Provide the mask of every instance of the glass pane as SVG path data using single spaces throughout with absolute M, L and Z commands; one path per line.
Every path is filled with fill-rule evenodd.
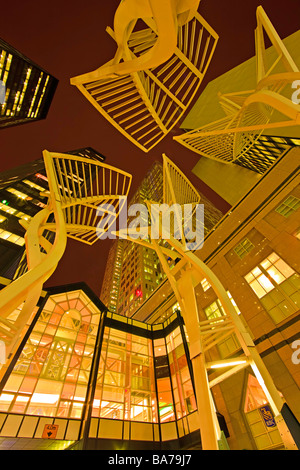
M 164 422 L 176 420 L 175 419 L 174 409 L 172 405 L 168 405 L 159 409 L 160 420 L 162 423 Z
M 293 275 L 295 271 L 286 263 L 281 259 L 279 259 L 275 264 L 276 268 L 283 274 L 285 278 L 287 278 Z
M 278 284 L 282 283 L 285 279 L 285 278 L 278 270 L 275 266 L 271 266 L 273 267 L 268 268 L 267 272 L 275 281 Z
M 158 392 L 161 392 L 171 390 L 171 383 L 169 378 L 165 378 L 163 379 L 159 379 L 157 382 L 157 388 Z
M 11 403 L 15 395 L 11 394 L 2 393 L 0 396 L 0 411 L 6 411 L 8 410 Z
M 249 375 L 248 382 L 247 391 L 246 395 L 244 411 L 246 413 L 268 403 L 267 399 L 256 377 Z
M 7 383 L 14 386 L 15 398 L 14 412 L 50 416 L 68 416 L 69 410 L 75 398 L 78 402 L 72 409 L 70 416 L 80 418 L 82 407 L 86 394 L 86 386 L 88 382 L 93 350 L 89 345 L 86 349 L 85 344 L 75 341 L 82 325 L 79 312 L 71 308 L 66 293 L 53 296 L 47 300 L 46 306 L 41 313 L 39 319 L 24 348 Z M 85 341 L 98 332 L 91 331 L 86 323 L 86 334 L 80 334 L 80 338 Z M 13 380 L 15 375 L 19 373 L 19 379 Z M 48 334 L 41 335 L 40 331 L 44 331 Z M 30 404 L 25 411 L 26 402 Z M 92 319 L 90 314 L 86 318 Z
M 253 276 L 257 278 L 261 273 L 261 269 L 260 271 L 259 267 L 257 267 L 253 269 L 252 272 Z
M 260 284 L 265 290 L 267 292 L 272 291 L 270 290 L 274 289 L 274 286 L 268 278 L 263 274 L 258 277 L 258 280 Z
M 12 408 L 11 411 L 11 412 L 16 413 L 25 413 L 26 408 L 29 400 L 29 397 L 23 396 L 18 396 L 16 399 L 15 403 Z
M 267 259 L 270 260 L 270 261 L 273 265 L 279 258 L 279 256 L 274 252 L 270 255 L 269 255 Z
M 259 298 L 263 297 L 266 293 L 266 292 L 261 286 L 256 279 L 255 281 L 251 282 L 250 285 L 253 290 L 258 297 Z

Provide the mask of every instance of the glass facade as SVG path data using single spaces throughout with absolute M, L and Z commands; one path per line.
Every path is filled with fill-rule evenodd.
M 0 79 L 5 91 L 4 99 L 0 102 L 0 127 L 5 127 L 16 124 L 20 124 L 34 120 L 45 118 L 58 83 L 57 79 L 35 64 L 29 59 L 4 41 L 0 39 Z
M 191 374 L 184 328 L 180 314 L 177 310 L 163 323 L 151 325 L 106 311 L 102 303 L 91 301 L 84 291 L 80 289 L 67 292 L 50 295 L 40 309 L 10 371 L 2 381 L 0 400 L 0 413 L 40 417 L 51 417 L 55 419 L 85 420 L 87 415 L 86 410 L 90 410 L 90 419 L 137 422 L 159 425 L 165 423 L 176 422 L 197 410 Z
M 147 422 L 157 422 L 157 417 L 152 343 L 150 339 L 123 331 L 119 329 L 106 327 L 104 332 L 103 343 L 101 350 L 101 357 L 98 370 L 97 385 L 94 398 L 92 416 L 97 417 L 127 420 L 137 420 Z
M 3 389 L 0 399 L 0 411 L 4 411 L 34 415 L 81 418 L 82 409 L 86 396 L 88 381 L 100 317 L 100 312 L 82 291 L 75 291 L 50 297 L 41 311 L 33 329 Z
M 298 310 L 300 302 L 300 279 L 299 274 L 294 271 L 277 253 L 273 252 L 246 275 L 245 279 L 256 295 L 275 323 L 278 323 Z
M 164 329 L 156 330 L 155 324 L 143 332 L 140 327 L 136 327 L 141 330 L 135 334 L 122 330 L 122 325 L 131 325 L 140 322 L 112 315 L 123 319 L 117 328 L 105 327 L 98 370 L 96 387 L 92 413 L 93 417 L 120 419 L 145 422 L 160 423 L 177 420 L 196 410 L 196 405 L 193 387 L 185 348 L 180 326 L 175 326 L 178 322 L 177 312 L 167 322 L 174 325 L 174 330 L 165 335 Z

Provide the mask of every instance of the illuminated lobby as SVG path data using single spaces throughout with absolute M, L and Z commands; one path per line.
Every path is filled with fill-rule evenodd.
M 5 383 L 1 396 L 1 437 L 1 447 L 12 444 L 12 437 L 16 438 L 15 443 L 25 444 L 27 438 L 33 448 L 45 445 L 43 433 L 47 425 L 54 425 L 55 440 L 45 441 L 55 449 L 74 448 L 123 448 L 148 449 L 172 448 L 199 442 L 199 435 L 197 431 L 196 406 L 186 337 L 182 320 L 174 305 L 171 314 L 165 322 L 152 325 L 108 312 L 96 296 L 84 285 L 54 289 L 58 293 L 46 292 L 19 356 L 10 366 L 4 379 Z

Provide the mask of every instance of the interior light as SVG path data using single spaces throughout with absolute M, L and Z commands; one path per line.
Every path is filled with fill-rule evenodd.
M 58 399 L 59 399 L 59 395 L 55 394 L 33 393 L 31 401 L 33 403 L 38 403 L 53 404 L 57 403 Z
M 236 365 L 243 364 L 247 362 L 246 360 L 236 360 L 238 361 L 222 362 L 218 363 L 209 365 L 210 368 L 213 369 L 217 368 L 230 367 Z

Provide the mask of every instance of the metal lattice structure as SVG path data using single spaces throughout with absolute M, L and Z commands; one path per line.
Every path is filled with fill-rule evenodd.
M 28 271 L 13 281 L 0 292 L 0 340 L 6 344 L 7 361 L 18 345 L 40 297 L 44 282 L 52 275 L 64 253 L 68 237 L 90 245 L 96 242 L 103 232 L 107 231 L 115 221 L 129 192 L 131 181 L 131 175 L 101 162 L 82 157 L 67 154 L 51 153 L 45 150 L 43 154 L 49 186 L 48 205 L 34 216 L 26 227 L 27 231 L 25 235 Z M 110 213 L 97 211 L 99 204 L 109 204 L 113 209 Z M 55 237 L 52 243 L 44 237 L 44 233 L 55 232 Z
M 151 227 L 148 227 L 148 236 L 141 239 L 131 237 L 132 233 L 129 228 L 126 237 L 134 242 L 155 250 L 179 304 L 186 328 L 189 342 L 189 351 L 193 367 L 201 437 L 202 449 L 216 450 L 226 446 L 225 438 L 220 429 L 218 422 L 210 388 L 243 368 L 251 366 L 265 393 L 271 406 L 283 440 L 287 448 L 295 449 L 295 444 L 280 413 L 284 402 L 276 388 L 271 377 L 256 348 L 247 327 L 238 314 L 225 289 L 215 274 L 195 253 L 187 248 L 184 235 L 181 240 L 171 234 L 167 240 L 163 238 L 162 223 L 158 239 L 152 237 Z M 163 158 L 164 170 L 164 204 L 170 207 L 177 203 L 179 207 L 186 203 L 198 204 L 200 200 L 200 195 L 179 168 L 168 158 L 164 154 Z M 221 303 L 224 312 L 224 316 L 200 322 L 195 288 L 204 278 L 209 282 Z M 242 353 L 225 361 L 220 358 L 212 363 L 209 359 L 207 353 L 211 348 L 220 344 L 233 334 L 240 345 Z M 226 372 L 222 373 L 210 383 L 208 376 L 209 369 L 216 366 L 219 368 L 226 367 Z M 147 201 L 148 211 L 152 210 L 153 201 Z M 176 260 L 176 263 L 170 263 L 169 259 Z M 118 234 L 124 237 L 124 231 Z
M 200 155 L 229 164 L 234 163 L 244 162 L 243 166 L 247 166 L 247 158 L 251 160 L 250 150 L 265 130 L 299 125 L 300 105 L 293 103 L 291 99 L 291 85 L 293 81 L 300 78 L 300 73 L 298 68 L 281 40 L 262 7 L 257 8 L 257 26 L 255 34 L 257 76 L 256 77 L 256 89 L 235 93 L 219 94 L 219 101 L 225 113 L 226 117 L 175 137 L 174 140 Z M 273 45 L 277 55 L 273 63 L 267 64 L 264 30 Z
M 107 223 L 105 230 L 109 230 L 121 210 L 129 191 L 132 177 L 127 173 L 108 165 L 101 163 L 97 164 L 95 161 L 67 154 L 49 154 L 45 154 L 50 160 L 55 173 L 64 217 L 67 236 L 87 244 L 92 245 L 99 239 L 100 231 L 101 222 L 104 218 Z M 100 214 L 98 208 L 100 204 L 105 204 L 114 207 L 114 211 L 110 214 L 104 213 Z M 47 230 L 55 229 L 55 225 L 47 223 Z
M 117 30 L 118 22 L 115 21 L 115 31 L 109 28 L 108 32 L 116 41 L 118 48 L 115 58 L 109 63 L 92 72 L 72 78 L 71 81 L 101 114 L 128 139 L 146 153 L 160 142 L 170 131 L 182 117 L 200 86 L 212 58 L 219 36 L 196 11 L 199 1 L 178 1 L 177 24 L 174 23 L 171 1 L 160 2 L 151 0 L 139 2 L 144 28 L 134 31 L 131 23 L 129 34 L 127 27 L 126 32 Z M 151 3 L 152 19 L 143 9 L 147 3 Z M 120 6 L 116 13 L 119 17 L 118 11 L 122 6 L 122 13 L 129 1 Z M 180 12 L 180 4 L 187 10 L 186 14 Z

